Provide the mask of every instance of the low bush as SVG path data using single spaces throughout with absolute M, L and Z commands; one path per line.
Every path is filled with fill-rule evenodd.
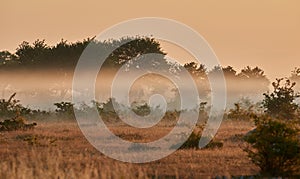
M 295 123 L 277 119 L 275 119 L 267 115 L 263 115 L 255 117 L 255 124 L 256 128 L 247 134 L 244 139 L 248 144 L 246 148 L 244 149 L 248 154 L 253 163 L 260 167 L 262 175 L 271 176 L 287 176 L 295 174 L 295 172 L 300 171 L 300 143 L 299 132 L 300 132 L 298 124 Z
M 17 116 L 11 119 L 7 119 L 1 122 L 0 123 L 0 131 L 6 131 L 23 130 L 32 130 L 37 124 L 38 123 L 34 123 L 26 124 L 25 121 L 26 121 L 24 117 L 20 116 L 20 114 L 17 114 Z
M 249 99 L 247 98 L 243 98 L 234 104 L 234 108 L 229 110 L 226 117 L 231 120 L 251 120 L 253 115 L 253 114 L 260 113 L 261 113 L 259 105 L 259 103 L 255 104 Z
M 66 119 L 75 119 L 74 108 L 74 104 L 73 104 L 70 102 L 62 102 L 58 103 L 54 103 L 54 104 L 56 107 L 55 111 L 59 118 Z
M 199 149 L 199 142 L 202 136 L 202 131 L 198 131 L 194 130 L 185 142 L 181 145 L 179 149 Z M 213 139 L 203 148 L 205 149 L 209 149 L 222 148 L 223 146 L 223 142 L 221 141 L 215 140 L 217 139 Z M 178 147 L 178 145 L 175 145 L 170 148 L 173 148 Z
M 20 100 L 16 99 L 15 100 L 16 93 L 13 93 L 7 100 L 5 99 L 0 99 L 0 116 L 2 119 L 9 118 L 14 118 L 17 113 L 19 117 L 21 116 L 25 118 L 32 119 L 45 119 L 50 117 L 50 112 L 48 112 L 41 110 L 33 110 L 29 108 L 25 107 L 21 104 L 20 105 Z
M 7 99 L 9 100 L 4 99 L 0 99 L 0 116 L 4 117 L 8 117 L 8 118 L 12 117 L 17 113 L 15 112 L 24 113 L 28 113 L 28 109 L 24 107 L 19 103 L 20 101 L 16 99 L 14 99 L 16 95 L 16 93 L 14 93 Z
M 272 83 L 274 90 L 272 93 L 264 93 L 264 99 L 262 103 L 264 110 L 264 114 L 258 115 L 254 115 L 254 120 L 256 128 L 248 133 L 243 139 L 249 144 L 244 150 L 248 153 L 249 158 L 253 161 L 253 163 L 260 167 L 262 175 L 271 176 L 289 176 L 295 174 L 300 171 L 300 129 L 296 119 L 298 118 L 297 111 L 300 107 L 294 101 L 299 97 L 299 93 L 295 92 L 293 88 L 295 84 L 286 79 L 284 84 L 282 86 L 281 82 L 284 78 L 281 78 Z
M 284 84 L 280 84 L 284 79 L 282 78 L 280 79 L 276 79 L 276 81 L 272 83 L 274 89 L 272 93 L 264 93 L 263 107 L 265 108 L 265 113 L 275 118 L 283 119 L 286 120 L 290 120 L 299 119 L 299 114 L 297 114 L 299 107 L 295 100 L 300 97 L 300 94 L 293 89 L 296 84 L 295 82 L 291 82 L 290 80 L 286 79 Z

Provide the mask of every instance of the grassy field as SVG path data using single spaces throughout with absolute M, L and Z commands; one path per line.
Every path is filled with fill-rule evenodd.
M 215 138 L 224 142 L 224 146 L 219 149 L 182 149 L 175 152 L 167 157 L 157 161 L 144 164 L 133 164 L 121 162 L 108 158 L 92 147 L 83 135 L 75 122 L 51 122 L 39 123 L 37 127 L 31 131 L 23 131 L 1 132 L 0 135 L 0 178 L 169 178 L 209 178 L 217 176 L 227 176 L 250 175 L 257 174 L 259 170 L 247 157 L 247 154 L 241 149 L 245 143 L 240 139 L 246 132 L 253 128 L 253 123 L 242 121 L 224 121 Z M 109 128 L 116 134 L 127 140 L 144 142 L 150 140 L 156 139 L 166 134 L 172 128 L 164 126 L 144 131 L 138 130 L 133 130 L 129 127 L 117 126 Z

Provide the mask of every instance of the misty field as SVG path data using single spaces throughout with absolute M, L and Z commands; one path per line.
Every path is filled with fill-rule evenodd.
M 257 66 L 247 66 L 237 71 L 234 67 L 217 65 L 208 67 L 196 59 L 181 64 L 166 57 L 167 53 L 156 38 L 135 36 L 101 41 L 94 38 L 90 38 L 72 43 L 64 40 L 53 46 L 48 46 L 44 40 L 37 40 L 31 44 L 23 41 L 14 52 L 0 51 L 0 168 L 0 178 L 208 178 L 249 176 L 264 177 L 299 177 L 300 165 L 300 104 L 300 67 L 295 67 L 289 76 L 271 82 L 264 70 Z M 166 146 L 170 151 L 174 145 L 180 148 L 167 157 L 148 163 L 139 164 L 119 162 L 101 153 L 87 140 L 76 122 L 82 125 L 91 126 L 93 130 L 102 130 L 105 124 L 116 137 L 139 144 L 129 144 L 125 153 L 117 153 L 123 158 L 139 155 L 135 149 L 143 150 L 141 143 L 150 143 L 165 136 L 176 127 L 180 128 L 172 138 L 164 139 L 165 144 L 178 138 L 184 138 L 184 143 L 176 143 L 172 146 L 164 145 L 154 147 L 155 152 L 142 157 L 146 160 L 150 156 L 163 153 Z M 211 130 L 218 122 L 217 117 L 224 120 L 215 137 L 212 131 L 205 139 L 213 139 L 204 149 L 198 149 L 199 139 L 206 129 Z M 99 137 L 103 143 L 102 147 L 110 146 L 109 150 L 115 154 L 122 146 L 118 143 L 112 143 L 111 137 L 106 134 L 94 137 L 94 131 L 88 131 L 98 143 Z M 85 59 L 81 58 L 84 51 L 90 45 L 100 53 Z M 102 65 L 94 74 L 95 65 L 89 60 L 100 60 L 104 60 Z M 93 117 L 100 115 L 104 123 L 100 129 L 94 129 L 100 120 Z M 192 119 L 195 119 L 195 130 L 187 136 L 183 129 L 193 129 Z M 133 119 L 140 117 L 132 123 L 127 123 L 123 116 Z M 157 124 L 148 128 L 147 124 L 152 122 L 160 118 Z M 134 123 L 145 123 L 142 129 Z M 78 64 L 86 64 L 85 68 L 78 68 Z M 146 54 L 157 54 L 152 56 Z
M 0 133 L 0 150 L 1 160 L 0 165 L 1 169 L 0 174 L 0 178 L 170 178 L 209 178 L 219 176 L 229 176 L 254 175 L 258 173 L 259 169 L 247 158 L 247 153 L 242 150 L 244 143 L 241 138 L 254 126 L 251 122 L 241 121 L 224 121 L 215 138 L 224 143 L 223 148 L 211 149 L 181 149 L 167 157 L 157 161 L 144 164 L 133 164 L 120 162 L 109 158 L 105 156 L 95 149 L 85 138 L 78 127 L 76 122 L 46 122 L 40 123 L 33 131 L 20 131 L 4 132 Z M 141 142 L 161 137 L 171 128 L 167 126 L 161 126 L 153 130 L 144 131 L 130 130 L 125 126 L 110 126 L 110 130 L 116 134 L 127 140 Z

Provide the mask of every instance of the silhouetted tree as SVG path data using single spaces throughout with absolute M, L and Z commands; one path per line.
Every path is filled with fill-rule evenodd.
M 236 70 L 232 69 L 234 68 L 230 66 L 225 67 L 219 66 L 215 66 L 213 69 L 208 72 L 208 75 L 212 77 L 215 77 L 217 73 L 218 75 L 220 71 L 222 71 L 226 80 L 231 79 L 235 79 L 237 76 L 237 74 Z
M 266 110 L 264 111 L 269 115 L 276 118 L 280 119 L 284 119 L 288 120 L 297 118 L 297 116 L 296 112 L 298 108 L 298 106 L 294 101 L 295 99 L 300 97 L 299 93 L 296 93 L 293 88 L 294 87 L 296 83 L 294 81 L 293 83 L 288 79 L 286 79 L 284 84 L 282 85 L 281 86 L 281 81 L 285 79 L 281 78 L 281 79 L 277 79 L 275 80 L 277 81 L 272 83 L 274 90 L 272 93 L 265 93 L 263 94 L 265 97 L 263 101 L 263 106 Z
M 195 62 L 192 62 L 184 64 L 184 68 L 191 74 L 196 77 L 205 78 L 207 78 L 207 70 L 203 64 L 200 64 L 200 65 Z
M 238 100 L 241 96 L 240 92 L 241 92 L 240 88 L 237 88 L 237 83 L 239 79 L 237 75 L 236 69 L 235 71 L 234 68 L 230 66 L 225 67 L 219 66 L 215 66 L 213 69 L 208 72 L 208 76 L 209 76 L 211 81 L 212 79 L 214 83 L 218 83 L 219 80 L 222 80 L 220 73 L 223 72 L 224 78 L 225 78 L 227 94 L 228 98 L 227 103 L 230 104 Z M 219 90 L 218 88 L 217 90 Z
M 232 66 L 226 66 L 228 67 L 224 67 L 222 68 L 224 75 L 226 78 L 231 77 L 233 78 L 236 77 L 237 73 L 236 70 L 234 70 Z
M 289 78 L 291 81 L 296 82 L 295 89 L 295 90 L 300 91 L 300 67 L 297 68 L 297 67 L 291 72 L 291 76 Z
M 16 60 L 16 55 L 11 53 L 8 51 L 0 51 L 0 68 L 3 69 L 3 68 L 9 66 L 16 65 L 19 63 Z
M 17 57 L 21 64 L 27 66 L 36 66 L 42 63 L 44 62 L 42 61 L 48 60 L 48 54 L 50 49 L 45 42 L 45 40 L 41 40 L 37 39 L 31 46 L 28 42 L 22 42 L 17 49 L 16 54 Z
M 106 60 L 104 64 L 105 67 L 109 67 L 118 68 L 127 62 L 131 60 L 133 60 L 133 58 L 139 57 L 146 54 L 153 53 L 158 54 L 165 55 L 160 46 L 160 43 L 153 38 L 145 37 L 144 38 L 138 37 L 134 39 L 134 38 L 130 37 L 126 37 L 119 40 L 115 40 L 107 41 L 111 43 L 112 47 L 112 48 L 117 47 L 110 55 Z
M 200 94 L 200 98 L 204 98 L 207 97 L 208 93 L 209 93 L 210 89 L 209 83 L 207 75 L 207 70 L 205 67 L 205 65 L 196 63 L 195 62 L 191 62 L 189 63 L 185 63 L 183 67 L 191 74 L 197 86 L 199 94 Z
M 265 75 L 263 70 L 257 67 L 253 68 L 252 68 L 248 66 L 241 70 L 241 71 L 238 75 L 240 79 L 240 83 L 239 83 L 244 95 L 259 95 L 265 91 L 267 91 L 269 86 L 270 82 Z
M 300 79 L 300 68 L 297 68 L 297 67 L 292 71 L 291 75 L 291 79 Z

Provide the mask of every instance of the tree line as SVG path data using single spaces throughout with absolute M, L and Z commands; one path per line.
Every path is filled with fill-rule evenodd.
M 89 38 L 73 43 L 67 41 L 62 39 L 60 42 L 53 46 L 50 46 L 46 44 L 45 40 L 40 40 L 38 39 L 31 44 L 25 41 L 20 44 L 16 49 L 16 53 L 11 53 L 8 51 L 0 51 L 0 65 L 1 69 L 32 68 L 46 69 L 47 68 L 57 68 L 74 69 L 80 56 L 85 48 L 91 43 L 97 47 L 100 51 L 105 51 L 113 49 L 116 47 L 121 46 L 113 51 L 107 59 L 105 65 L 107 67 L 118 67 L 124 64 L 127 60 L 137 56 L 140 54 L 151 53 L 157 53 L 164 54 L 161 49 L 160 45 L 155 39 L 146 37 L 138 37 L 134 38 L 130 37 L 126 37 L 116 40 L 112 39 L 100 42 L 94 39 L 96 38 Z
M 232 96 L 243 96 L 260 94 L 268 89 L 270 82 L 262 69 L 258 67 L 253 67 L 247 66 L 239 72 L 235 70 L 232 66 L 223 67 L 221 66 L 217 66 L 209 70 L 208 71 L 204 64 L 199 64 L 193 61 L 182 65 L 177 63 L 168 61 L 163 57 L 167 54 L 163 49 L 160 44 L 156 39 L 147 37 L 140 37 L 126 37 L 119 39 L 111 39 L 104 41 L 98 41 L 93 38 L 88 38 L 81 41 L 73 42 L 69 42 L 63 39 L 55 45 L 51 46 L 46 44 L 45 40 L 36 40 L 31 44 L 25 41 L 20 44 L 16 49 L 15 54 L 8 51 L 0 51 L 0 74 L 3 74 L 8 71 L 29 70 L 33 69 L 38 70 L 55 69 L 55 73 L 70 78 L 82 53 L 87 46 L 91 44 L 101 51 L 105 52 L 112 51 L 105 61 L 102 67 L 114 72 L 127 62 L 129 62 L 136 57 L 140 57 L 145 54 L 153 53 L 157 54 L 161 54 L 162 58 L 157 62 L 150 59 L 147 63 L 155 68 L 168 69 L 171 73 L 175 73 L 184 69 L 186 69 L 191 75 L 197 84 L 201 95 L 205 96 L 209 93 L 210 89 L 208 78 L 209 76 L 213 76 L 220 71 L 223 71 L 226 82 L 229 98 Z M 300 83 L 300 68 L 295 68 L 291 73 L 289 79 L 296 82 L 297 84 Z M 299 85 L 296 85 L 296 89 L 300 89 Z M 132 67 L 136 69 L 138 65 Z

